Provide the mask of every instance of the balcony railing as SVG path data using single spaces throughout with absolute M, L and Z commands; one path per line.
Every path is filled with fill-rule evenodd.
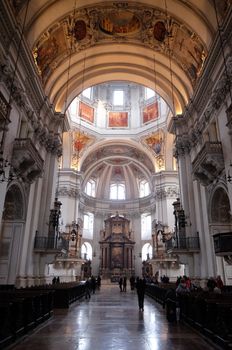
M 42 252 L 48 252 L 46 251 L 53 252 L 62 251 L 67 252 L 69 247 L 69 241 L 62 238 L 59 239 L 57 238 L 45 236 L 36 236 L 35 239 L 34 246 L 34 250 Z
M 175 239 L 172 239 L 166 242 L 167 251 L 177 251 L 190 252 L 194 252 L 199 251 L 200 247 L 199 237 L 197 236 L 195 237 L 183 237 Z

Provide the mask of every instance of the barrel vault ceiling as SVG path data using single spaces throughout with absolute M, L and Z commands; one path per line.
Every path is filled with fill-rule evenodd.
M 129 81 L 147 86 L 156 91 L 169 105 L 175 114 L 181 114 L 193 94 L 207 59 L 208 54 L 218 29 L 215 13 L 215 3 L 220 21 L 225 17 L 230 5 L 230 0 L 152 0 L 130 1 L 56 0 L 12 0 L 16 16 L 23 21 L 26 12 L 25 36 L 32 55 L 45 92 L 57 112 L 63 112 L 72 100 L 85 89 L 92 86 L 110 81 Z M 104 165 L 108 167 L 116 161 L 106 157 Z M 119 164 L 125 160 L 118 154 L 113 154 Z M 97 151 L 97 146 L 90 146 Z M 112 146 L 112 141 L 107 140 Z M 88 162 L 86 158 L 85 167 Z M 141 171 L 145 172 L 142 166 Z
M 124 1 L 56 0 L 37 0 L 29 1 L 25 32 L 29 46 L 32 52 L 47 95 L 55 105 L 57 111 L 61 111 L 64 107 L 65 93 L 67 82 L 67 74 L 69 69 L 68 96 L 69 101 L 82 90 L 87 87 L 110 80 L 125 80 L 141 83 L 154 89 L 170 104 L 175 100 L 175 113 L 181 113 L 192 94 L 201 73 L 217 28 L 214 5 L 214 0 L 160 0 Z M 27 0 L 13 0 L 17 14 L 23 18 L 26 10 Z M 218 11 L 221 18 L 225 16 L 230 0 L 216 0 Z

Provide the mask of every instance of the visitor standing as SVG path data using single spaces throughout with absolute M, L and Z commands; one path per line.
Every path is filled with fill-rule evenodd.
M 126 292 L 127 284 L 127 278 L 128 277 L 124 276 L 123 281 L 123 292 Z
M 146 286 L 146 282 L 145 279 L 140 279 L 142 278 L 138 279 L 137 280 L 136 286 L 138 298 L 139 310 L 144 311 L 144 299 Z
M 124 291 L 123 290 L 122 288 L 123 282 L 123 281 L 122 277 L 119 278 L 119 282 L 120 292 Z
M 131 291 L 133 291 L 135 286 L 135 277 L 133 274 L 130 278 L 130 283 Z

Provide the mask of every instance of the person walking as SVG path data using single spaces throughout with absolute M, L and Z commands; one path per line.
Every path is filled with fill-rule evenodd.
M 136 287 L 137 291 L 138 299 L 139 310 L 144 311 L 144 299 L 146 286 L 146 282 L 145 279 L 140 279 L 142 278 L 138 279 L 137 280 Z
M 119 278 L 119 282 L 120 292 L 124 291 L 123 290 L 122 288 L 123 282 L 123 281 L 122 277 Z
M 96 286 L 96 279 L 92 274 L 91 279 L 91 285 L 92 293 L 95 294 Z
M 97 286 L 98 290 L 100 290 L 101 284 L 101 279 L 100 275 L 98 275 L 97 280 Z
M 135 286 L 135 278 L 133 274 L 130 278 L 130 283 L 131 291 L 133 291 Z
M 85 299 L 91 300 L 90 299 L 91 295 L 90 292 L 90 288 L 91 288 L 90 284 L 91 284 L 89 279 L 87 279 L 85 283 Z
M 127 278 L 128 277 L 124 276 L 123 281 L 123 292 L 126 292 L 127 284 Z

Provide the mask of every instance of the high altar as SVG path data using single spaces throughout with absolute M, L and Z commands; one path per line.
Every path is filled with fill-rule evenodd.
M 117 214 L 110 217 L 105 220 L 105 229 L 100 232 L 100 236 L 101 238 L 100 242 L 101 256 L 101 265 L 100 272 L 103 278 L 109 278 L 113 281 L 118 281 L 120 275 L 129 277 L 135 272 L 134 267 L 134 245 L 135 243 L 132 238 L 132 233 L 130 229 L 130 221 L 122 216 Z

